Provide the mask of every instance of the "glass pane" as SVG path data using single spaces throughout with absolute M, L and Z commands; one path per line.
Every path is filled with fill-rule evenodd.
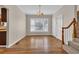
M 48 32 L 48 19 L 46 18 L 32 18 L 30 24 L 31 22 L 30 27 L 31 27 L 30 30 L 32 32 Z

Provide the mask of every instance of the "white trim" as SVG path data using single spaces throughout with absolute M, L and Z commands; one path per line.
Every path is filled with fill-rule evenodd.
M 29 34 L 27 35 L 25 36 L 30 36 L 35 35 L 37 34 Z M 44 35 L 44 34 L 39 34 L 36 36 L 39 36 Z M 52 34 L 45 34 L 46 35 L 50 36 L 48 35 L 53 36 Z
M 9 48 L 18 42 L 23 39 L 26 35 L 20 39 L 17 40 L 11 44 L 6 47 Z
M 8 47 L 9 43 L 9 9 L 7 9 L 7 29 L 6 27 L 7 31 L 6 33 L 7 33 L 6 37 L 7 35 L 6 39 L 7 37 L 6 44 L 6 49 Z
M 15 44 L 22 39 L 19 39 L 17 40 L 11 44 L 6 47 L 9 48 Z
M 6 47 L 6 45 L 0 45 L 0 47 Z

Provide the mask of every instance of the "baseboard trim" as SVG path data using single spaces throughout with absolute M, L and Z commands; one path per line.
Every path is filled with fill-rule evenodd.
M 26 35 L 20 39 L 17 40 L 11 44 L 6 47 L 9 48 L 11 47 L 21 40 L 25 37 L 26 37 Z
M 29 36 L 52 36 L 50 35 L 26 35 Z
M 0 47 L 5 47 L 6 49 L 6 45 L 0 45 Z
M 61 42 L 63 41 L 61 40 L 56 37 L 52 35 L 50 36 L 53 37 L 60 41 Z

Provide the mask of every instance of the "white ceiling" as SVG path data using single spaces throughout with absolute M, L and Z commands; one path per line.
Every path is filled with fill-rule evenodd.
M 64 5 L 41 5 L 41 10 L 44 14 L 48 15 L 52 15 L 53 14 L 63 6 Z M 33 14 L 31 15 L 36 14 L 37 14 L 37 13 L 39 9 L 38 5 L 20 5 L 18 6 L 24 13 L 29 14 Z

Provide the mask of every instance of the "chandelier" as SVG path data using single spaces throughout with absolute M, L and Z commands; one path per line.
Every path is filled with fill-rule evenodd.
M 44 14 L 41 10 L 41 5 L 38 5 L 38 9 L 39 7 L 37 14 L 39 16 L 44 15 Z

